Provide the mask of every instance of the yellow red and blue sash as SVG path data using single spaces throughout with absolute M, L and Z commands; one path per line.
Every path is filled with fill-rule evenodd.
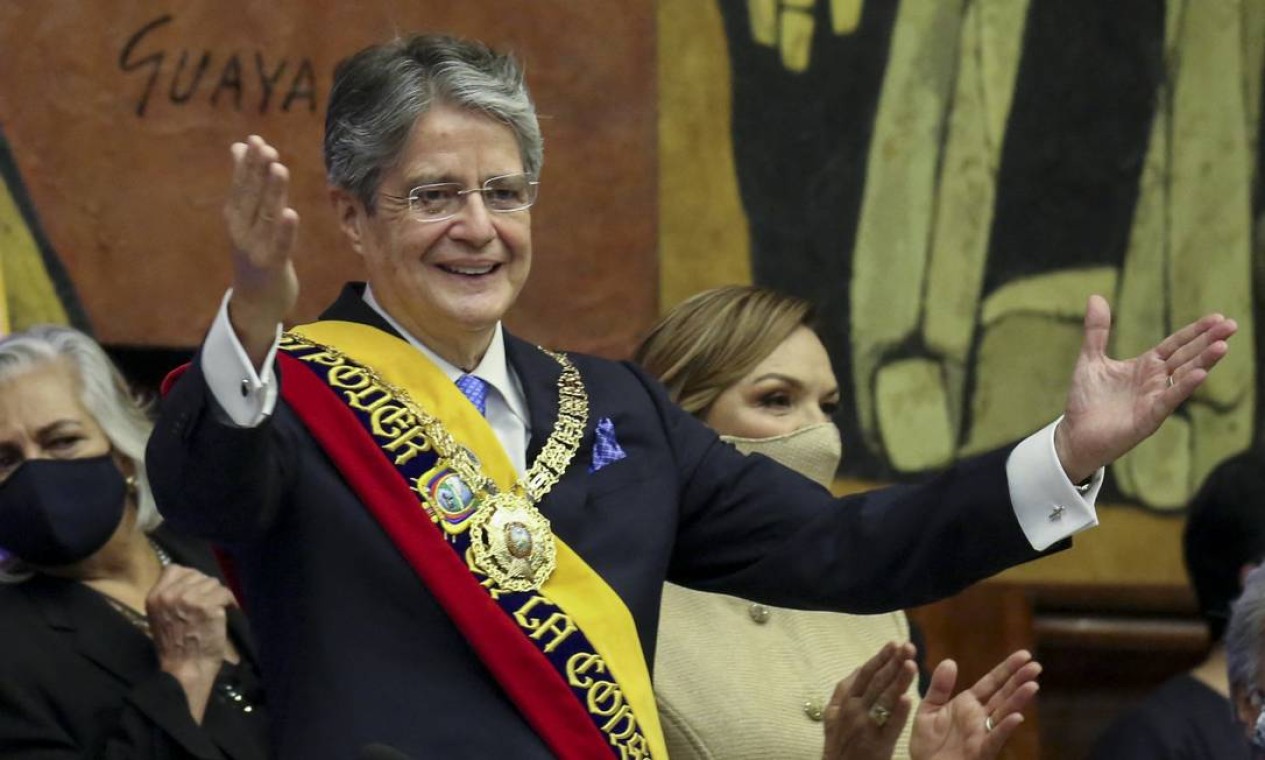
M 408 343 L 372 327 L 347 322 L 325 321 L 297 328 L 283 338 L 278 354 L 283 398 L 307 428 L 545 743 L 561 758 L 667 758 L 649 675 L 632 615 L 605 581 L 556 536 L 557 568 L 537 591 L 514 592 L 500 588 L 473 564 L 463 523 L 478 508 L 477 497 L 430 445 L 428 433 L 404 399 L 409 399 L 436 420 L 478 461 L 482 471 L 502 491 L 513 487 L 515 471 L 487 422 L 442 372 Z

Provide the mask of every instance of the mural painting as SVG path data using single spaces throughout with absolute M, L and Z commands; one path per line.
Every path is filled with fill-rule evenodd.
M 1019 438 L 1057 415 L 1080 340 L 1080 321 L 1088 294 L 1103 293 L 1114 306 L 1113 355 L 1132 355 L 1203 312 L 1219 309 L 1236 317 L 1241 327 L 1229 360 L 1155 438 L 1110 468 L 1108 497 L 1163 511 L 1177 509 L 1217 462 L 1254 444 L 1260 383 L 1258 333 L 1261 251 L 1252 220 L 1260 217 L 1258 144 L 1265 6 L 1260 0 L 1121 0 L 903 0 L 899 2 L 752 0 L 685 10 L 660 5 L 662 116 L 663 167 L 661 175 L 663 300 L 665 308 L 696 289 L 746 278 L 809 298 L 820 306 L 820 326 L 842 384 L 846 476 L 874 481 L 914 477 Z M 683 192 L 676 168 L 690 166 L 688 134 L 722 134 L 727 157 L 709 147 L 709 208 L 692 215 L 732 234 L 715 245 L 673 215 Z M 673 52 L 688 44 L 724 58 L 729 68 Z M 725 112 L 716 111 L 718 96 L 700 94 L 704 86 L 724 90 Z M 693 104 L 686 91 L 710 98 L 711 109 Z
M 88 326 L 72 284 L 40 225 L 38 215 L 30 201 L 6 139 L 0 132 L 0 250 L 4 252 L 0 259 L 0 335 L 42 323 L 71 324 L 87 331 Z
M 511 5 L 445 0 L 359 4 L 248 0 L 214 3 L 191 0 L 145 0 L 117 7 L 75 0 L 0 4 L 0 121 L 12 159 L 4 164 L 6 184 L 23 214 L 0 204 L 0 221 L 6 232 L 25 225 L 35 243 L 3 247 L 6 305 L 13 328 L 36 320 L 90 323 L 96 336 L 109 346 L 141 350 L 188 349 L 198 344 L 231 278 L 220 209 L 230 176 L 229 144 L 255 132 L 278 147 L 292 172 L 291 203 L 302 217 L 297 265 L 302 285 L 296 321 L 311 320 L 362 267 L 339 233 L 329 202 L 321 154 L 324 111 L 336 64 L 367 44 L 414 32 L 444 32 L 473 37 L 514 53 L 524 62 L 541 117 L 547 152 L 540 199 L 534 209 L 534 272 L 508 323 L 523 337 L 557 346 L 621 356 L 656 314 L 655 84 L 644 72 L 654 64 L 654 6 L 650 0 Z M 66 316 L 44 307 L 59 302 Z

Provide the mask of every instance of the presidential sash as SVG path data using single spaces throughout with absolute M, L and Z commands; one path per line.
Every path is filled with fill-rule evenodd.
M 355 323 L 324 321 L 294 329 L 283 337 L 278 355 L 284 399 L 316 440 L 545 743 L 561 758 L 667 758 L 648 672 L 632 616 L 614 591 L 572 550 L 551 533 L 553 566 L 536 588 L 506 588 L 476 562 L 469 525 L 481 523 L 510 562 L 529 556 L 538 537 L 518 530 L 529 518 L 488 519 L 490 504 L 512 501 L 511 507 L 521 510 L 521 500 L 508 499 L 516 487 L 513 468 L 489 425 L 443 373 L 408 343 L 377 329 Z M 445 452 L 453 441 L 478 464 L 480 483 L 469 483 Z

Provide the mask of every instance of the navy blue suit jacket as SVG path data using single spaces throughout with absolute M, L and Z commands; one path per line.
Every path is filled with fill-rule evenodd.
M 259 427 L 244 430 L 225 423 L 196 363 L 168 394 L 148 452 L 151 480 L 165 515 L 173 524 L 227 546 L 235 558 L 260 646 L 277 748 L 282 758 L 350 757 L 365 743 L 382 742 L 418 758 L 551 757 L 401 556 L 284 403 Z M 698 421 L 672 404 L 661 386 L 632 365 L 573 354 L 590 397 L 589 427 L 570 469 L 539 506 L 557 533 L 617 591 L 633 615 L 647 660 L 652 663 L 663 580 L 788 607 L 874 612 L 914 606 L 946 596 L 981 578 L 1037 556 L 1021 533 L 1008 498 L 1004 450 L 965 462 L 924 485 L 894 487 L 835 501 L 825 489 L 761 456 L 744 457 Z M 507 356 L 523 385 L 533 433 L 527 460 L 532 461 L 556 420 L 558 364 L 535 347 L 507 334 Z M 590 474 L 594 424 L 609 416 L 627 457 Z M 392 331 L 351 287 L 321 318 L 355 321 Z

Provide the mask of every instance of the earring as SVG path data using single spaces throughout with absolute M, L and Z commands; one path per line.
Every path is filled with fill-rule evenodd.
M 135 475 L 128 475 L 125 479 L 126 492 L 129 497 L 135 497 L 138 491 L 137 484 L 137 480 Z

